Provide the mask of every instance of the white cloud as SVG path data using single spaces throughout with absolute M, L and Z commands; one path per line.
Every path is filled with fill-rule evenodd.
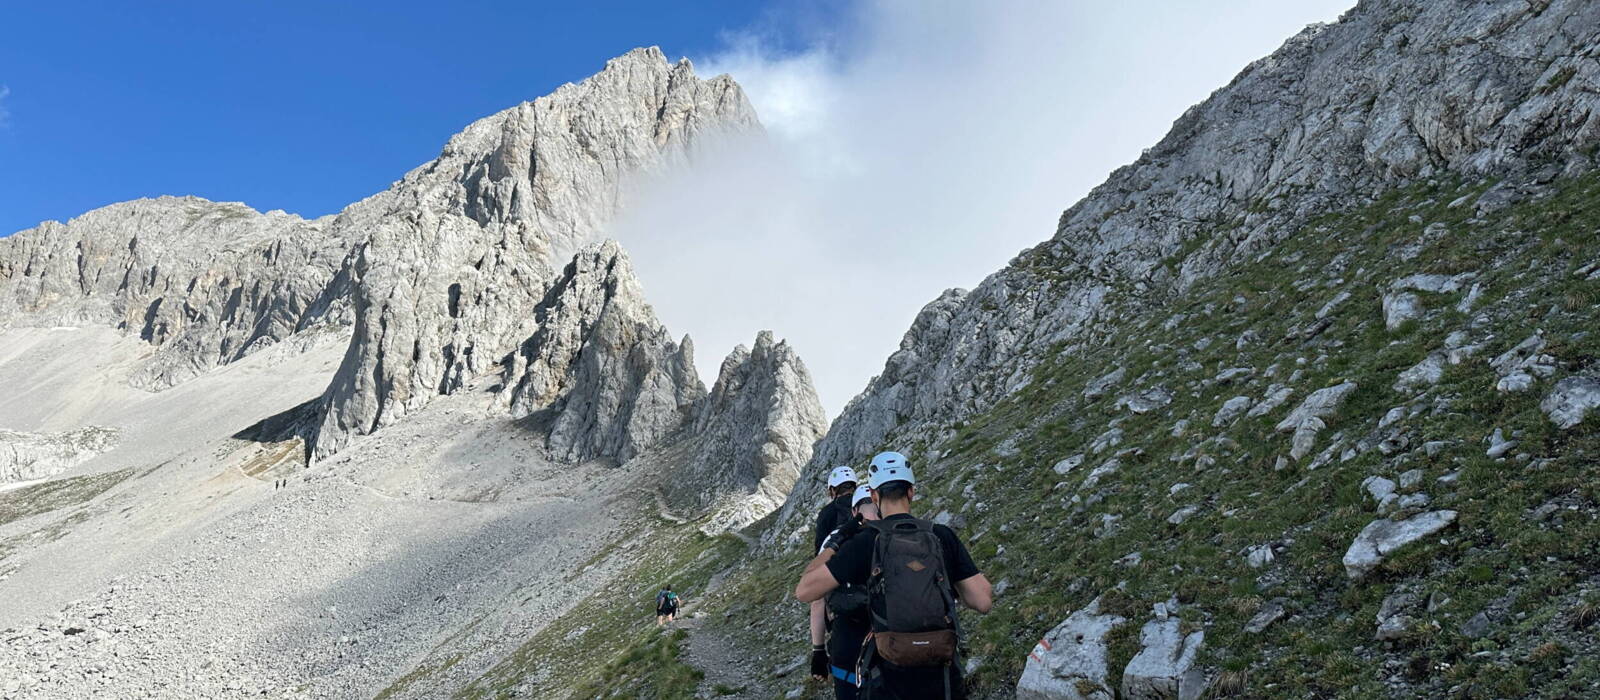
M 8 126 L 10 113 L 6 108 L 5 101 L 9 97 L 10 93 L 9 87 L 4 85 L 0 85 L 0 127 Z
M 976 3 L 869 0 L 855 7 L 834 39 L 797 53 L 772 52 L 754 35 L 735 36 L 721 54 L 694 58 L 700 74 L 730 73 L 744 86 L 770 134 L 766 143 L 736 143 L 699 157 L 694 171 L 648 184 L 619 224 L 617 235 L 632 252 L 649 297 L 669 327 L 696 337 L 702 373 L 711 381 L 725 352 L 767 327 L 794 343 L 813 373 L 825 406 L 833 416 L 881 367 L 920 307 L 947 287 L 974 285 L 1022 249 L 1050 237 L 1061 211 L 1161 137 L 1178 115 L 1310 22 L 1335 19 L 1351 0 L 1094 3 L 1039 3 L 1022 0 Z

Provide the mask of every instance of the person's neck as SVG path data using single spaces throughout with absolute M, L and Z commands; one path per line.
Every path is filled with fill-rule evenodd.
M 903 514 L 910 514 L 910 502 L 882 502 L 879 507 L 881 517 L 885 518 L 896 515 Z

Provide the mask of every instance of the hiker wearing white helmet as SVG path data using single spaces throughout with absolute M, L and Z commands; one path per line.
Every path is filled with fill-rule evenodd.
M 960 631 L 957 603 L 983 614 L 992 608 L 992 588 L 952 529 L 913 517 L 910 510 L 916 494 L 916 478 L 904 455 L 888 451 L 873 458 L 867 482 L 883 519 L 866 524 L 847 522 L 826 548 L 806 567 L 794 595 L 803 602 L 818 600 L 845 585 L 866 587 L 871 635 L 855 668 L 862 700 L 946 698 L 958 700 L 965 697 L 959 657 Z
M 863 644 L 870 630 L 870 616 L 867 608 L 868 594 L 864 586 L 841 585 L 821 601 L 826 607 L 828 625 L 826 648 L 829 661 L 828 671 L 832 676 L 836 700 L 858 700 L 855 666 Z M 879 520 L 878 507 L 873 503 L 870 488 L 864 484 L 857 487 L 851 497 L 854 519 L 848 524 L 858 531 L 860 523 Z M 823 544 L 823 550 L 837 548 L 846 526 L 841 526 L 828 535 Z
M 843 523 L 853 518 L 851 495 L 857 487 L 858 480 L 854 469 L 848 466 L 838 466 L 829 471 L 827 482 L 828 502 L 819 510 L 814 535 L 813 551 L 821 549 L 825 538 Z M 827 630 L 826 609 L 825 603 L 819 599 L 811 604 L 809 619 L 810 640 L 812 645 L 811 666 L 811 675 L 818 680 L 827 678 L 829 665 L 825 642 Z

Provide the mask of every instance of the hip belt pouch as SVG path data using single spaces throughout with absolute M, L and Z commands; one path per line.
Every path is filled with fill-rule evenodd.
M 874 632 L 877 654 L 889 662 L 902 667 L 925 667 L 945 665 L 952 662 L 956 656 L 957 638 L 955 631 L 947 629 L 927 632 Z

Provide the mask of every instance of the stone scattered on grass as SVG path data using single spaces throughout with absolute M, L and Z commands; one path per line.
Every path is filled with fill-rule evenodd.
M 1244 627 L 1244 631 L 1250 634 L 1258 634 L 1285 615 L 1285 599 L 1278 598 L 1265 603 L 1262 607 L 1247 623 Z
M 1540 407 L 1547 417 L 1561 429 L 1569 429 L 1583 422 L 1592 410 L 1600 409 L 1600 379 L 1582 376 L 1566 377 L 1559 381 L 1547 397 L 1541 402 Z
M 1201 697 L 1207 685 L 1203 670 L 1194 662 L 1204 642 L 1204 630 L 1197 630 L 1184 635 L 1181 622 L 1175 613 L 1176 601 L 1155 604 L 1152 614 L 1154 618 L 1144 625 L 1140 633 L 1141 650 L 1129 663 L 1123 672 L 1121 694 L 1122 698 L 1171 698 L 1175 700 L 1187 700 Z
M 1382 563 L 1388 555 L 1410 544 L 1443 530 L 1456 520 L 1457 512 L 1452 510 L 1442 510 L 1422 513 L 1403 520 L 1380 519 L 1369 524 L 1358 534 L 1344 556 L 1343 563 L 1348 577 L 1353 580 L 1361 578 Z

